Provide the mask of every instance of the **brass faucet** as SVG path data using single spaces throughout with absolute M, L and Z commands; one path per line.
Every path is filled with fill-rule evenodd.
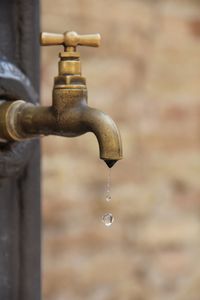
M 100 45 L 100 34 L 80 35 L 72 31 L 63 34 L 41 33 L 40 39 L 41 45 L 45 46 L 54 45 L 64 45 L 64 51 L 59 53 L 60 60 L 58 64 L 58 76 L 54 77 L 53 100 L 52 106 L 48 107 L 38 106 L 26 102 L 22 100 L 2 102 L 0 106 L 0 138 L 9 141 L 19 141 L 36 137 L 39 135 L 50 135 L 50 134 L 68 137 L 75 137 L 83 134 L 87 132 L 93 132 L 96 136 L 99 144 L 100 154 L 100 158 L 103 159 L 110 168 L 114 165 L 116 161 L 122 159 L 122 147 L 120 134 L 116 125 L 112 119 L 104 113 L 87 105 L 87 93 L 86 80 L 81 74 L 80 54 L 76 50 L 77 45 L 96 47 Z

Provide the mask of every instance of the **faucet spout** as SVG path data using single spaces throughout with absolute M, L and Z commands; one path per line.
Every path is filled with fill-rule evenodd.
M 110 169 L 118 160 L 122 159 L 122 146 L 120 133 L 114 121 L 106 114 L 96 109 L 87 106 L 84 110 L 81 117 L 83 126 L 89 131 L 94 133 L 98 141 L 100 154 L 100 158 L 103 159 Z
M 21 100 L 13 102 L 1 104 L 2 117 L 5 119 L 4 128 L 0 121 L 0 132 L 2 132 L 2 137 L 7 140 L 18 140 L 18 141 L 29 138 L 33 138 L 42 135 L 55 135 L 69 137 L 75 137 L 89 132 L 93 132 L 98 140 L 100 157 L 107 165 L 110 169 L 118 160 L 122 159 L 122 146 L 120 133 L 114 121 L 109 116 L 102 112 L 87 105 L 86 97 L 84 97 L 81 92 L 79 101 L 72 105 L 68 103 L 67 107 L 61 105 L 61 104 L 48 107 L 36 106 L 32 104 L 28 104 Z

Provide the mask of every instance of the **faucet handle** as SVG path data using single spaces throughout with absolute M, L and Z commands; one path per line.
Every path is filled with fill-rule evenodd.
M 100 34 L 93 34 L 81 35 L 73 31 L 67 31 L 62 34 L 61 34 L 42 32 L 40 36 L 40 44 L 44 46 L 57 45 L 62 45 L 65 47 L 65 51 L 71 50 L 71 47 L 75 48 L 79 45 L 82 46 L 99 47 L 100 45 L 101 38 Z M 70 47 L 69 48 L 69 49 L 66 48 Z

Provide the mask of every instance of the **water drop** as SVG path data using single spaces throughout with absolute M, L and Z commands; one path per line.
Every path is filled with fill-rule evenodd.
M 111 201 L 111 195 L 108 193 L 106 196 L 106 200 L 107 202 Z
M 108 203 L 111 199 L 111 169 L 109 169 L 107 181 L 107 187 L 106 196 L 106 200 Z
M 102 216 L 102 221 L 104 224 L 104 225 L 108 227 L 111 226 L 114 221 L 114 218 L 112 214 L 111 213 L 107 213 Z

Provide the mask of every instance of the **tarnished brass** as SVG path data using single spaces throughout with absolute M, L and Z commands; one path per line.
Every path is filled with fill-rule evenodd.
M 75 47 L 79 45 L 84 46 L 99 47 L 101 39 L 100 34 L 96 34 L 80 35 L 73 31 L 66 31 L 65 33 L 61 34 L 50 33 L 42 32 L 40 36 L 40 42 L 42 46 L 58 45 L 62 45 L 65 47 Z
M 80 75 L 81 73 L 81 68 L 80 61 L 72 60 L 61 60 L 59 63 L 59 74 L 62 75 L 73 75 L 77 74 L 75 75 Z M 66 72 L 67 69 L 67 74 Z
M 55 77 L 53 91 L 53 101 L 52 106 L 48 107 L 35 106 L 22 100 L 11 102 L 6 101 L 0 103 L 0 138 L 7 140 L 13 140 L 18 141 L 35 137 L 39 135 L 50 135 L 50 134 L 69 137 L 75 137 L 83 134 L 87 132 L 93 132 L 96 136 L 99 144 L 100 154 L 100 158 L 104 160 L 110 168 L 115 162 L 122 158 L 122 147 L 120 133 L 114 121 L 108 116 L 99 110 L 89 107 L 87 103 L 87 90 L 85 78 L 81 76 L 80 57 L 79 53 L 75 52 L 77 45 L 83 45 L 97 47 L 100 42 L 100 34 L 90 35 L 85 35 L 81 36 L 74 32 L 67 32 L 63 34 L 59 34 L 41 33 L 41 45 L 58 45 L 62 44 L 65 48 L 65 51 L 60 53 L 60 59 L 59 63 L 58 76 Z

